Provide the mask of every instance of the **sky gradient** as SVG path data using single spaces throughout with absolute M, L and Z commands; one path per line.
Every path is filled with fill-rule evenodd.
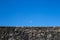
M 60 26 L 60 0 L 0 0 L 0 26 Z

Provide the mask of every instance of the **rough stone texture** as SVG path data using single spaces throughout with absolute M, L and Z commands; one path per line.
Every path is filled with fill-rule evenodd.
M 60 27 L 0 27 L 0 40 L 60 40 Z

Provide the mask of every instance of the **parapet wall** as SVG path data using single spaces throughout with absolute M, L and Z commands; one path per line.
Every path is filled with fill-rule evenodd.
M 60 40 L 60 27 L 0 27 L 0 40 Z

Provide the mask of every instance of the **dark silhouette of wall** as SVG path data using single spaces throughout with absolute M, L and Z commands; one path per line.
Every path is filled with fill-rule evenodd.
M 0 40 L 60 40 L 60 27 L 0 27 Z

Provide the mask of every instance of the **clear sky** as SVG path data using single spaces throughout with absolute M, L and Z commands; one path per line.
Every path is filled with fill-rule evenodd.
M 3 26 L 60 26 L 60 0 L 0 0 L 0 25 Z

